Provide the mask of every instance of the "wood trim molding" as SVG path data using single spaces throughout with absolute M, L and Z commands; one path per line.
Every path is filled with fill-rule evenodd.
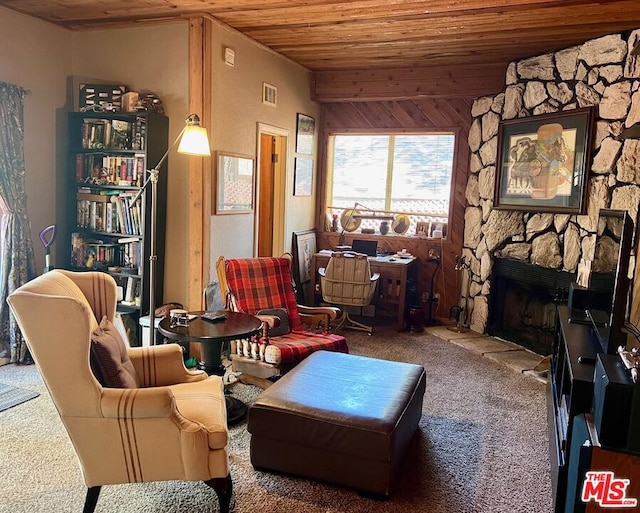
M 190 262 L 184 262 L 188 267 L 187 302 L 191 309 L 204 309 L 203 290 L 209 281 L 210 267 L 209 262 L 210 258 L 211 158 L 189 157 L 189 187 L 188 210 L 189 227 L 188 238 Z M 200 116 L 202 127 L 211 128 L 211 112 L 212 102 L 211 87 L 212 65 L 212 22 L 205 17 L 191 17 L 189 21 L 189 76 L 188 95 L 189 113 L 196 113 Z
M 472 66 L 434 66 L 415 68 L 321 71 L 313 73 L 311 89 L 312 99 L 319 102 L 372 101 L 379 101 L 434 98 L 471 98 L 495 94 L 504 88 L 506 65 L 502 63 L 495 64 L 480 64 Z

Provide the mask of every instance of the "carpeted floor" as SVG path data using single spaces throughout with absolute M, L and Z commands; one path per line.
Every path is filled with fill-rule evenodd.
M 39 393 L 31 390 L 27 390 L 0 383 L 0 411 L 2 411 L 25 402 L 38 396 Z
M 351 353 L 423 364 L 427 374 L 427 387 L 419 430 L 407 456 L 394 493 L 386 502 L 364 497 L 354 491 L 297 478 L 254 471 L 249 460 L 249 437 L 244 421 L 230 429 L 229 449 L 234 491 L 233 507 L 236 512 L 383 513 L 417 512 L 434 513 L 549 513 L 551 500 L 544 384 L 429 334 L 396 333 L 392 328 L 380 327 L 372 337 L 356 332 L 346 331 Z M 81 511 L 85 490 L 72 447 L 35 367 L 9 365 L 0 368 L 0 382 L 41 392 L 40 397 L 0 413 L 0 512 L 25 513 L 52 511 L 59 513 Z M 126 513 L 156 512 L 210 513 L 218 510 L 215 495 L 205 484 L 197 482 L 163 482 L 138 485 L 104 486 L 96 511 Z M 233 395 L 250 403 L 261 392 L 256 387 L 237 383 L 232 386 Z

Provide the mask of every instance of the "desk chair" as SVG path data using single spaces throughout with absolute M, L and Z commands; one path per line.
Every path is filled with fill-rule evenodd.
M 372 303 L 379 277 L 378 272 L 372 275 L 367 255 L 356 253 L 336 253 L 330 259 L 326 268 L 319 268 L 323 301 L 338 305 L 342 308 L 342 316 L 338 319 L 336 329 L 347 328 L 367 331 L 370 336 L 374 328 L 356 321 L 350 317 L 348 306 L 355 306 L 362 307 Z

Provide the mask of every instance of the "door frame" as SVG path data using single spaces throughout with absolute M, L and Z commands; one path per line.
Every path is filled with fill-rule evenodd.
M 260 170 L 260 162 L 262 150 L 261 145 L 261 135 L 269 135 L 282 138 L 282 142 L 283 154 L 276 164 L 274 171 L 273 224 L 273 240 L 272 251 L 274 255 L 281 255 L 285 250 L 284 230 L 286 217 L 286 191 L 288 164 L 288 151 L 290 134 L 290 130 L 259 122 L 257 125 L 257 156 L 256 169 Z M 260 186 L 260 172 L 256 173 L 256 207 L 254 210 L 254 255 L 257 255 L 260 222 L 258 205 L 260 200 L 259 196 Z

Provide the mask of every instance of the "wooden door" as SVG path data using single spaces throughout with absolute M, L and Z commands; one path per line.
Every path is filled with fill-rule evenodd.
M 273 235 L 274 213 L 273 205 L 274 191 L 274 160 L 276 159 L 275 142 L 275 137 L 269 134 L 262 133 L 260 137 L 259 176 L 258 206 L 258 256 L 272 256 L 273 252 Z

